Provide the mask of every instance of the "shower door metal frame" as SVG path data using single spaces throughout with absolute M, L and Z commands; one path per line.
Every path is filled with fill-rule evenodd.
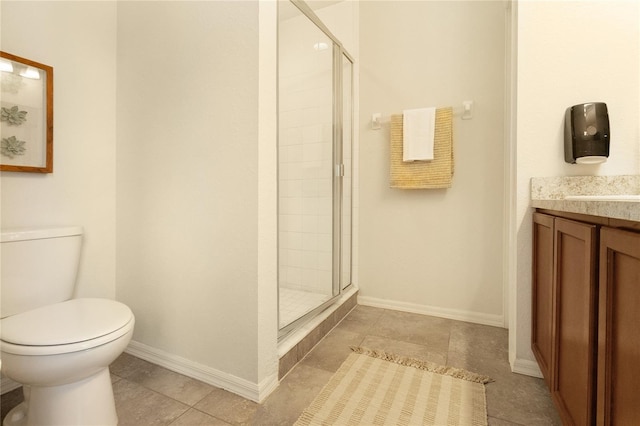
M 343 83 L 342 62 L 344 56 L 351 64 L 351 85 L 351 119 L 353 124 L 354 103 L 353 98 L 353 71 L 354 59 L 344 48 L 341 42 L 328 28 L 303 0 L 288 0 L 295 6 L 319 29 L 333 41 L 333 165 L 332 181 L 333 191 L 332 221 L 333 227 L 332 234 L 332 292 L 333 296 L 328 300 L 306 314 L 281 328 L 279 327 L 280 310 L 278 304 L 278 324 L 279 330 L 278 337 L 281 339 L 335 302 L 340 296 L 343 291 L 352 285 L 352 265 L 350 265 L 349 284 L 342 288 L 341 280 L 342 272 L 342 238 L 343 178 L 344 174 L 343 151 Z M 349 251 L 352 253 L 353 229 L 352 227 L 353 215 L 351 212 L 351 234 Z M 353 162 L 353 125 L 351 125 L 351 157 Z M 351 198 L 353 200 L 353 177 L 352 179 Z M 348 207 L 352 211 L 352 200 Z M 278 277 L 278 295 L 279 291 L 280 280 Z M 352 254 L 350 254 L 349 260 L 352 264 Z

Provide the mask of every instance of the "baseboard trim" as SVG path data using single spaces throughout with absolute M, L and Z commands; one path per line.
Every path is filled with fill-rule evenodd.
M 358 295 L 358 303 L 362 305 L 427 315 L 457 320 L 498 327 L 505 328 L 503 315 L 496 315 L 438 307 L 376 298 Z
M 8 377 L 2 376 L 0 382 L 1 380 L 0 387 L 0 394 L 4 394 L 14 390 L 22 386 L 23 385 L 19 383 L 14 381 Z
M 249 381 L 187 359 L 144 344 L 136 341 L 131 341 L 125 352 L 142 359 L 161 366 L 173 371 L 198 380 L 216 387 L 224 389 L 258 403 L 262 402 L 279 384 L 278 378 L 276 373 L 271 376 L 266 378 L 259 383 L 254 383 Z
M 543 378 L 542 373 L 536 361 L 529 360 L 517 358 L 513 362 L 511 368 L 512 372 L 525 375 L 539 378 Z

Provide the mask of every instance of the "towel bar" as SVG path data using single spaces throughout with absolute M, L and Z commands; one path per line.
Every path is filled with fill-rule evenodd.
M 462 109 L 453 108 L 453 115 L 455 116 L 460 115 L 462 120 L 468 120 L 473 118 L 473 114 L 474 100 L 466 100 L 462 102 Z M 384 115 L 378 112 L 372 114 L 371 119 L 371 130 L 380 130 L 382 125 L 390 123 L 391 117 L 390 115 Z

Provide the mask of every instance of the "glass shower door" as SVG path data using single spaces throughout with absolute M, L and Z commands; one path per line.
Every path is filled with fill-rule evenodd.
M 334 284 L 334 164 L 334 42 L 296 7 L 288 2 L 280 2 L 278 51 L 279 117 L 278 167 L 279 171 L 279 328 L 283 329 L 338 294 L 340 290 Z
M 352 216 L 353 204 L 352 200 L 353 188 L 353 178 L 352 174 L 353 164 L 353 62 L 343 53 L 340 58 L 342 70 L 341 78 L 342 98 L 342 108 L 340 113 L 342 120 L 341 145 L 343 175 L 341 185 L 341 225 L 340 229 L 341 241 L 341 259 L 340 288 L 344 289 L 350 285 L 352 281 L 351 267 L 352 263 Z

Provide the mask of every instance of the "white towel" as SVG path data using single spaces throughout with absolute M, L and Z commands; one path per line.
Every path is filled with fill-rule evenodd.
M 433 148 L 434 144 L 435 116 L 436 110 L 436 107 L 413 109 L 403 111 L 403 162 L 434 160 Z

